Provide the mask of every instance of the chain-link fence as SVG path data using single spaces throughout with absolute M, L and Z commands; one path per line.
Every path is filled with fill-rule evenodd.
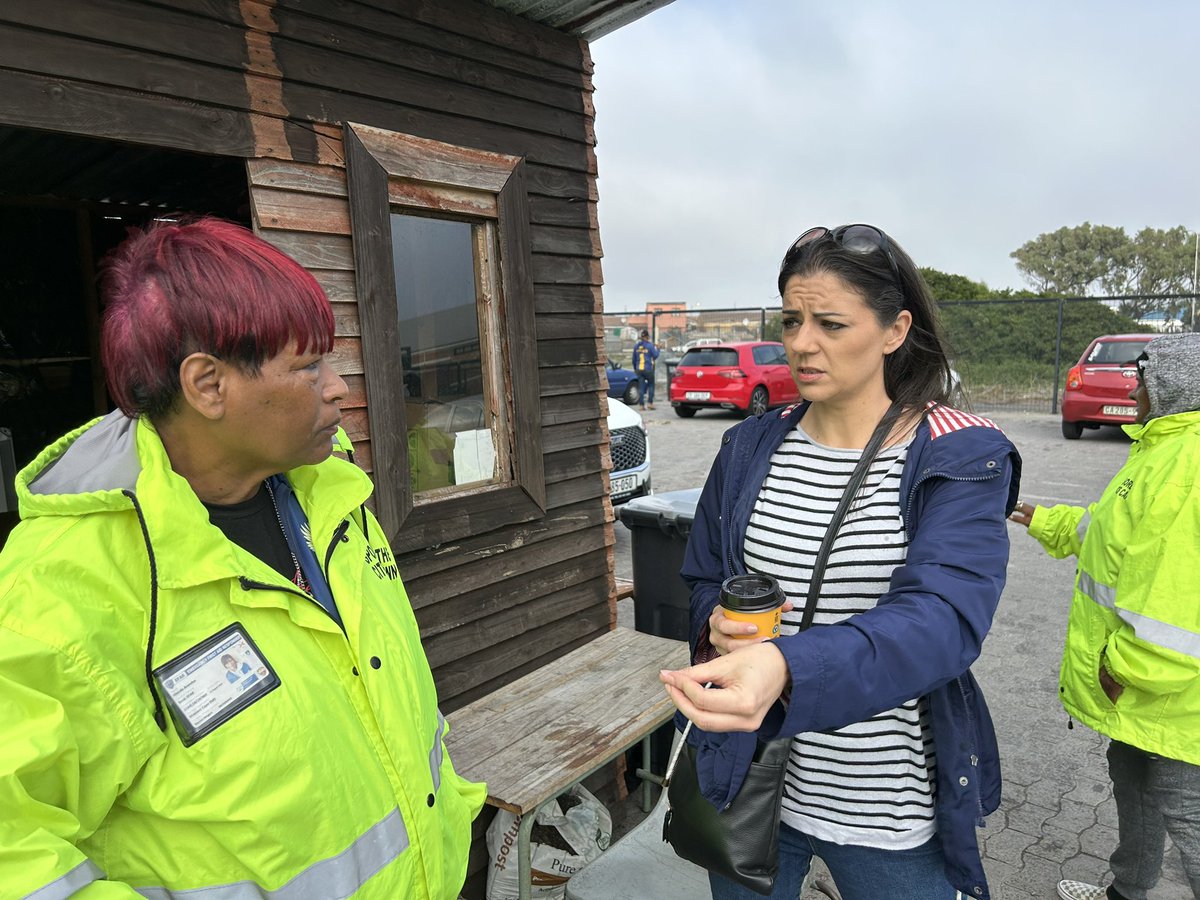
M 1163 297 L 995 299 L 962 301 L 943 301 L 939 306 L 953 365 L 960 377 L 971 407 L 981 411 L 1057 412 L 1066 375 L 1095 337 L 1105 334 L 1138 333 L 1164 333 L 1183 329 L 1194 297 Z
M 605 349 L 609 359 L 627 367 L 630 362 L 633 347 L 643 329 L 649 331 L 661 354 L 660 359 L 678 358 L 692 346 L 702 343 L 719 343 L 762 339 L 770 316 L 779 317 L 780 308 L 726 309 L 654 311 L 643 313 L 604 314 Z
M 1105 334 L 1184 332 L 1195 320 L 1196 294 L 1144 297 L 993 299 L 940 302 L 941 316 L 953 368 L 957 372 L 970 407 L 979 412 L 998 411 L 1057 412 L 1064 379 L 1094 337 Z M 660 386 L 668 384 L 675 364 L 690 347 L 702 344 L 752 340 L 781 340 L 781 309 L 777 307 L 698 310 L 678 309 L 604 315 L 605 348 L 609 359 L 628 368 L 640 331 L 648 330 L 661 352 L 657 373 Z

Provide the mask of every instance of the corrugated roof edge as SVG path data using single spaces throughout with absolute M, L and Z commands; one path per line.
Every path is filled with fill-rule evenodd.
M 485 0 L 489 5 L 515 15 L 581 38 L 589 42 L 612 32 L 674 1 L 670 0 L 561 0 L 557 2 L 550 0 Z

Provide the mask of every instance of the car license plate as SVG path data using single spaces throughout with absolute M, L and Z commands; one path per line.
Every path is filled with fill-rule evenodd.
M 636 476 L 624 476 L 611 479 L 610 488 L 610 494 L 613 496 L 619 496 L 633 491 L 636 487 Z
M 1117 405 L 1106 405 L 1102 407 L 1102 414 L 1112 416 L 1127 416 L 1132 418 L 1136 412 L 1136 407 Z
M 691 401 L 706 401 L 710 399 L 711 394 L 707 391 L 689 391 L 685 393 L 685 399 Z

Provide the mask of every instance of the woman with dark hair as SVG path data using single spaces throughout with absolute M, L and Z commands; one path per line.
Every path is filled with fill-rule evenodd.
M 1018 494 L 1020 455 L 993 422 L 946 406 L 949 370 L 931 295 L 910 258 L 880 230 L 868 224 L 808 230 L 787 249 L 779 275 L 785 348 L 803 403 L 742 422 L 728 431 L 701 496 L 681 573 L 692 587 L 691 668 L 662 674 L 670 696 L 695 727 L 690 734 L 702 793 L 720 809 L 737 795 L 758 739 L 793 738 L 781 811 L 780 872 L 772 897 L 796 900 L 814 854 L 825 860 L 845 900 L 933 900 L 989 896 L 974 831 L 1000 801 L 998 754 L 987 708 L 968 667 L 978 655 L 1004 584 L 1009 545 L 1004 521 Z M 724 614 L 717 597 L 724 578 L 745 573 L 772 575 L 787 595 L 781 636 L 772 641 Z M 798 630 L 818 549 L 855 467 L 865 454 L 869 468 L 833 541 L 808 629 Z M 758 896 L 714 874 L 710 879 L 715 900 Z

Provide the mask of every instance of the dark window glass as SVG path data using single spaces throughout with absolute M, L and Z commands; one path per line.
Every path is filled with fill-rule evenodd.
M 697 348 L 688 351 L 680 361 L 679 366 L 718 367 L 732 367 L 738 364 L 737 351 L 732 349 L 718 348 Z
M 786 354 L 783 348 L 779 345 L 768 344 L 753 347 L 753 357 L 756 364 L 761 365 L 773 365 L 786 364 Z

